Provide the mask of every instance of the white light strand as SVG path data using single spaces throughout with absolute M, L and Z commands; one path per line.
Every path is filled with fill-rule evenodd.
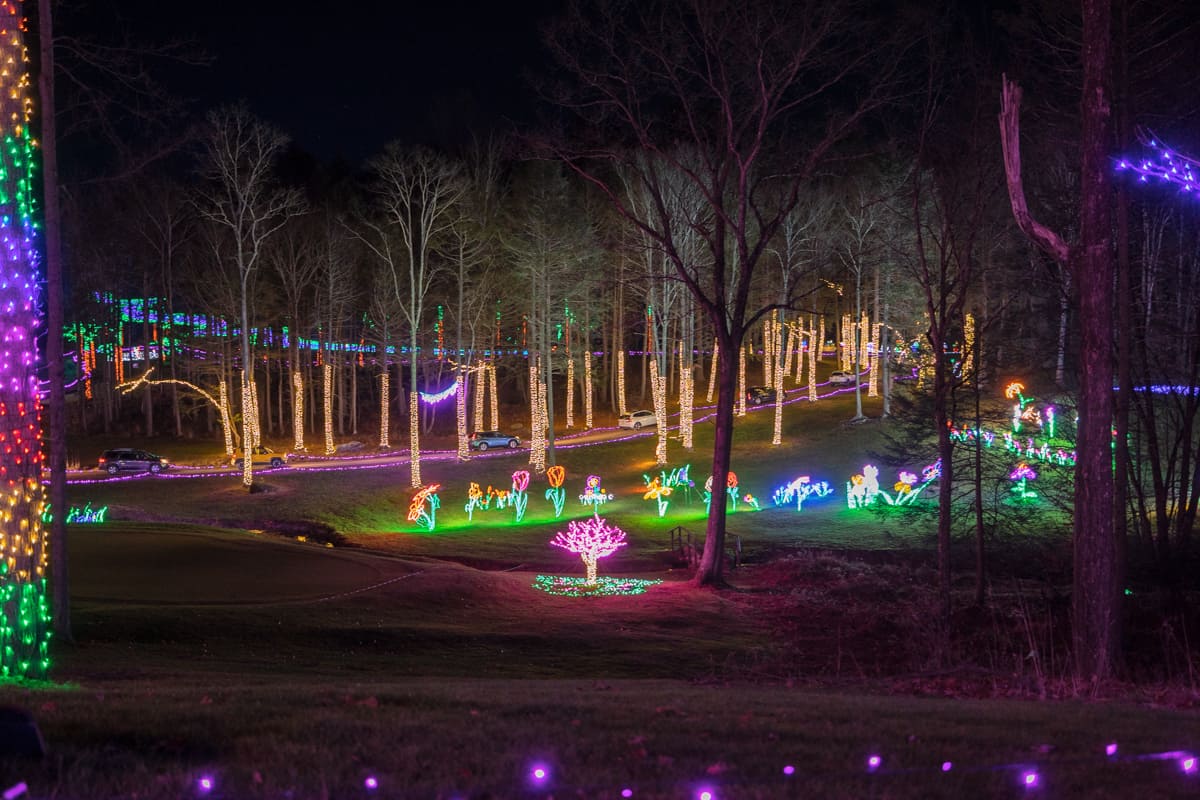
M 589 430 L 593 428 L 593 400 L 592 377 L 592 354 L 589 349 L 584 351 L 584 399 L 585 421 L 585 429 Z
M 487 374 L 490 366 L 485 362 L 477 362 L 471 373 L 474 377 L 473 382 L 474 395 L 473 420 L 473 431 L 483 430 L 485 401 L 485 391 L 487 383 Z
M 380 376 L 381 382 L 381 394 L 380 398 L 381 410 L 381 418 L 379 448 L 385 450 L 390 448 L 390 420 L 389 416 L 390 408 L 390 393 L 389 374 L 386 364 Z
M 818 339 L 816 345 L 816 357 L 818 361 L 822 359 L 823 354 L 823 350 L 826 334 L 825 318 L 822 314 L 819 321 Z
M 717 367 L 719 348 L 718 344 L 714 341 L 707 392 L 707 402 L 711 404 L 713 402 L 717 375 Z
M 531 434 L 529 464 L 538 473 L 544 472 L 546 464 L 546 433 L 547 427 L 545 419 L 546 411 L 544 403 L 545 394 L 544 387 L 540 377 L 540 365 L 538 356 L 532 355 L 528 358 L 529 380 L 529 389 L 531 424 Z
M 420 466 L 419 419 L 419 392 L 414 388 L 409 394 L 409 433 L 410 465 L 410 488 L 415 489 L 423 488 Z
M 460 370 L 456 376 L 456 416 L 458 447 L 457 456 L 460 461 L 466 461 L 470 459 L 470 451 L 468 442 L 466 396 L 466 375 Z
M 786 341 L 784 349 L 784 359 L 783 374 L 790 375 L 792 371 L 792 367 L 795 356 L 796 330 L 796 322 L 785 323 L 786 331 Z M 794 382 L 799 384 L 799 375 Z
M 879 362 L 881 354 L 881 333 L 882 327 L 881 323 L 877 322 L 871 328 L 872 338 L 868 361 L 869 377 L 868 397 L 879 397 Z
M 625 395 L 626 395 L 625 380 L 625 351 L 619 351 L 617 355 L 617 389 L 618 415 L 624 416 L 627 413 Z
M 490 403 L 490 430 L 499 430 L 498 398 L 497 389 L 497 373 L 495 361 L 489 363 L 488 374 L 488 387 Z
M 656 423 L 656 447 L 655 451 L 656 465 L 663 465 L 667 463 L 666 389 L 666 376 L 660 374 L 657 358 L 651 356 L 650 363 L 650 376 Z
M 293 450 L 299 452 L 304 451 L 303 380 L 300 370 L 296 369 L 292 374 L 293 396 Z M 386 415 L 384 421 L 386 431 Z
M 569 429 L 574 427 L 575 385 L 575 378 L 574 359 L 569 357 L 567 362 L 566 413 L 565 427 Z
M 840 368 L 844 371 L 849 371 L 851 368 L 850 345 L 850 339 L 853 335 L 851 317 L 848 313 L 842 315 L 840 331 Z
M 771 316 L 765 317 L 763 321 L 762 331 L 763 339 L 763 357 L 762 361 L 763 375 L 762 385 L 767 386 L 773 385 L 773 357 L 772 346 L 774 334 L 774 310 Z
M 782 414 L 784 394 L 783 388 L 785 369 L 777 351 L 774 361 L 773 385 L 775 392 L 775 410 L 774 427 L 772 445 L 778 445 L 782 443 L 781 433 L 782 429 Z M 775 347 L 782 347 L 783 342 L 781 326 L 776 325 L 772 342 Z
M 693 430 L 694 378 L 692 369 L 688 368 L 681 376 L 680 385 L 680 427 L 682 446 L 687 450 L 691 450 L 693 446 Z
M 736 408 L 736 416 L 746 416 L 746 361 L 747 363 L 746 350 L 749 345 L 743 345 L 738 348 L 739 357 Z
M 814 330 L 808 332 L 809 341 L 808 356 L 808 400 L 813 403 L 818 399 L 817 390 L 817 371 L 816 367 L 821 347 L 821 339 L 814 340 Z
M 323 399 L 325 455 L 332 455 L 336 449 L 333 436 L 333 414 L 332 393 L 333 389 L 332 374 L 332 368 L 327 359 L 323 366 Z
M 975 319 L 972 313 L 966 313 L 964 324 L 964 346 L 962 376 L 965 381 L 974 381 L 975 342 L 976 334 Z
M 259 406 L 256 381 L 252 378 L 248 379 L 250 407 L 249 405 L 250 425 L 250 429 L 253 447 L 257 447 L 261 445 L 261 428 L 259 412 Z
M 222 379 L 219 386 L 220 410 L 224 422 L 223 426 L 224 430 L 226 454 L 228 456 L 232 456 L 234 452 L 233 437 L 233 426 L 228 422 L 232 417 L 230 409 L 229 394 L 226 380 Z
M 242 427 L 242 451 L 243 455 L 242 474 L 242 482 L 247 488 L 251 487 L 253 482 L 252 465 L 252 436 L 253 414 L 251 406 L 252 398 L 252 392 L 244 369 L 241 373 Z

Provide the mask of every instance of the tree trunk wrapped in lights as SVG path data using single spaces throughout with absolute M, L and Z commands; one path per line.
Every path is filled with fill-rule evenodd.
M 304 394 L 303 379 L 298 368 L 292 374 L 293 396 L 293 450 L 301 453 L 305 449 L 304 440 Z M 386 415 L 384 421 L 384 429 L 386 432 Z M 386 386 L 386 374 L 385 376 L 385 388 Z
M 233 427 L 231 421 L 231 415 L 227 383 L 223 378 L 219 385 L 219 396 L 220 398 L 219 407 L 222 419 L 225 442 L 226 455 L 231 457 L 234 452 Z
M 419 392 L 414 388 L 409 395 L 409 428 L 410 486 L 415 489 L 423 487 L 420 468 L 419 425 L 420 421 L 419 414 Z
M 460 369 L 455 377 L 456 385 L 455 391 L 456 409 L 457 443 L 458 443 L 457 456 L 460 461 L 470 460 L 470 452 L 468 443 L 466 399 L 466 374 Z
M 568 358 L 567 363 L 566 392 L 566 416 L 565 427 L 569 429 L 574 427 L 575 381 L 574 358 Z
M 815 331 L 809 331 L 809 338 L 808 367 L 808 400 L 813 403 L 818 399 L 817 388 L 817 373 L 816 366 L 820 354 L 821 338 L 819 337 L 814 338 Z
M 626 407 L 625 355 L 625 351 L 619 351 L 617 355 L 617 407 L 618 415 L 624 416 L 627 412 Z
M 709 374 L 709 380 L 706 401 L 711 404 L 713 402 L 717 376 L 717 372 L 719 348 L 716 342 L 714 342 Z
M 0 355 L 0 434 L 5 444 L 0 450 L 0 476 L 5 500 L 0 505 L 0 678 L 44 678 L 49 668 L 48 645 L 51 621 L 47 593 L 47 542 L 42 517 L 47 505 L 42 479 L 41 404 L 37 387 L 40 265 L 32 196 L 41 179 L 35 175 L 37 153 L 29 127 L 34 113 L 27 54 L 23 40 L 25 24 L 15 2 L 0 3 L 0 57 L 5 65 L 0 77 L 4 89 L 0 102 L 4 144 L 0 157 L 0 233 L 5 245 L 0 266 L 5 277 L 0 282 L 0 327 L 4 332 L 5 346 Z
M 323 366 L 323 399 L 325 455 L 333 455 L 336 451 L 333 435 L 333 418 L 332 397 L 333 391 L 332 368 L 327 359 Z
M 746 416 L 746 348 L 739 345 L 738 352 L 739 355 L 738 364 L 736 410 L 736 416 Z
M 485 362 L 477 362 L 471 373 L 474 377 L 473 431 L 483 430 L 485 401 L 485 391 L 487 384 L 487 377 L 489 370 L 489 365 Z
M 497 391 L 496 365 L 494 361 L 489 366 L 487 371 L 488 379 L 488 387 L 490 403 L 490 430 L 499 430 L 498 396 Z
M 241 374 L 242 434 L 242 482 L 247 487 L 251 487 L 253 483 L 252 465 L 254 414 L 253 395 L 251 385 L 244 369 Z
M 380 398 L 381 414 L 379 447 L 383 450 L 390 448 L 390 421 L 389 417 L 390 408 L 389 374 L 386 365 L 380 375 L 381 383 L 381 394 Z
M 656 424 L 656 465 L 665 465 L 667 461 L 667 446 L 666 377 L 660 374 L 657 358 L 651 358 L 650 363 L 650 377 Z
M 584 351 L 584 400 L 585 422 L 585 429 L 589 430 L 593 428 L 593 401 L 592 378 L 592 354 L 590 349 Z

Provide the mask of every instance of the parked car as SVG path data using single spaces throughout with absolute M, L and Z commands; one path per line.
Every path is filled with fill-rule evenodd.
M 645 427 L 655 427 L 657 422 L 654 412 L 647 410 L 639 410 L 619 416 L 618 421 L 619 427 L 639 430 Z
M 854 373 L 846 371 L 835 371 L 830 374 L 829 383 L 832 385 L 838 385 L 855 384 L 855 377 Z
M 117 448 L 104 451 L 98 461 L 98 468 L 104 470 L 111 476 L 123 471 L 149 472 L 156 474 L 170 467 L 168 459 L 146 451 L 132 448 Z
M 274 469 L 285 465 L 288 457 L 287 453 L 280 453 L 264 446 L 259 446 L 252 449 L 251 458 L 251 469 L 262 467 Z M 232 464 L 238 469 L 242 469 L 244 464 L 244 457 L 240 453 L 236 453 L 231 459 Z
M 516 449 L 520 444 L 519 437 L 496 431 L 477 431 L 470 436 L 469 445 L 471 449 L 483 452 L 493 448 L 503 448 Z
M 747 391 L 747 400 L 750 405 L 759 405 L 776 402 L 776 393 L 774 389 L 766 386 L 752 386 Z

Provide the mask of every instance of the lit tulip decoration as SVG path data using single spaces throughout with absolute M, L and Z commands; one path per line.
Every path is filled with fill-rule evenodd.
M 592 505 L 594 515 L 598 517 L 598 507 L 614 497 L 610 494 L 605 492 L 601 485 L 601 478 L 597 475 L 589 475 L 586 480 L 584 492 L 579 497 L 580 502 L 585 505 Z
M 472 521 L 474 510 L 480 509 L 487 510 L 491 495 L 483 492 L 478 483 L 471 482 L 468 491 L 468 500 L 464 508 L 468 515 L 468 519 Z
M 512 489 L 510 495 L 510 504 L 515 507 L 516 513 L 516 521 L 521 522 L 524 516 L 528 500 L 526 491 L 528 487 L 530 478 L 530 472 L 526 470 L 518 470 L 512 474 Z
M 552 501 L 555 511 L 555 517 L 560 518 L 565 502 L 565 490 L 562 485 L 565 478 L 565 468 L 560 465 L 556 465 L 548 468 L 546 474 L 547 479 L 551 487 L 546 490 L 545 497 Z

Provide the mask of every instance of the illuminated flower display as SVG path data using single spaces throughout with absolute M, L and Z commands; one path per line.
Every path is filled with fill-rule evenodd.
M 826 497 L 834 491 L 826 481 L 812 483 L 809 475 L 799 477 L 787 484 L 776 489 L 772 497 L 773 503 L 777 506 L 787 505 L 795 502 L 797 511 L 802 510 L 803 503 L 810 497 Z
M 584 491 L 579 497 L 580 502 L 585 505 L 591 505 L 593 508 L 593 513 L 598 516 L 598 507 L 603 504 L 613 499 L 613 495 L 608 493 L 602 488 L 601 479 L 598 475 L 590 475 L 586 478 Z
M 440 499 L 437 493 L 440 489 L 440 484 L 432 484 L 419 490 L 413 497 L 410 503 L 407 519 L 422 525 L 431 531 L 435 528 L 436 520 L 436 512 L 440 505 Z
M 565 490 L 562 485 L 565 478 L 565 468 L 560 465 L 555 465 L 547 469 L 546 476 L 551 487 L 545 491 L 545 497 L 553 503 L 556 518 L 560 517 L 562 512 L 565 501 Z
M 473 520 L 473 512 L 478 509 L 487 510 L 491 498 L 491 494 L 485 494 L 481 489 L 477 482 L 471 482 L 468 491 L 468 499 L 464 509 L 468 515 L 469 520 Z
M 1028 489 L 1027 482 L 1037 478 L 1037 473 L 1026 462 L 1020 462 L 1009 476 L 1010 480 L 1016 481 L 1016 485 L 1012 489 L 1018 499 L 1023 500 L 1031 499 L 1037 497 L 1037 493 Z
M 526 470 L 517 470 L 512 475 L 512 489 L 510 495 L 510 504 L 516 509 L 516 514 L 515 518 L 517 522 L 522 522 L 528 502 L 528 497 L 526 493 L 530 478 L 530 473 Z
M 644 500 L 655 500 L 657 504 L 658 516 L 663 517 L 669 505 L 669 498 L 673 492 L 672 488 L 663 484 L 661 477 L 650 478 L 647 474 L 643 476 L 646 486 L 646 490 L 643 496 Z

